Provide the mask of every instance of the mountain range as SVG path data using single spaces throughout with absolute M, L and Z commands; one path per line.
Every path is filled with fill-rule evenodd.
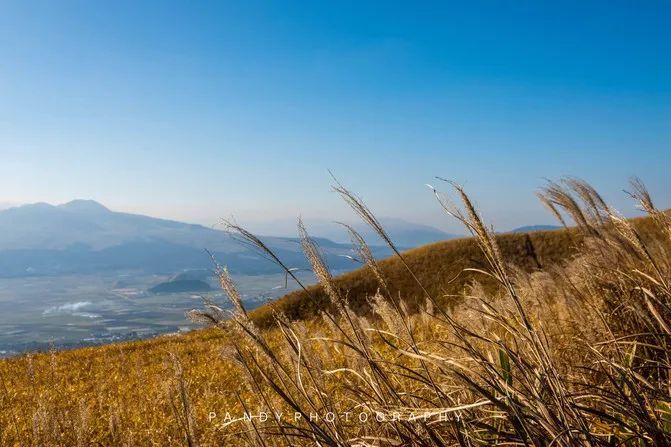
M 434 227 L 407 221 L 399 218 L 383 217 L 378 219 L 396 245 L 402 248 L 411 248 L 435 242 L 461 237 L 461 235 L 448 233 Z M 311 233 L 338 243 L 350 244 L 350 237 L 343 225 L 329 220 L 312 218 L 304 218 L 303 220 Z M 296 234 L 296 219 L 275 219 L 266 221 L 250 223 L 249 228 L 257 232 L 263 233 L 271 231 L 276 235 L 288 236 Z M 357 230 L 370 245 L 385 245 L 384 241 L 366 224 L 359 222 L 346 222 Z
M 526 233 L 538 231 L 545 231 L 556 230 L 562 228 L 561 226 L 553 225 L 527 225 L 529 226 L 524 226 L 516 228 L 510 231 L 510 233 Z
M 235 240 L 227 232 L 199 225 L 113 211 L 93 200 L 75 200 L 61 205 L 38 203 L 0 210 L 0 277 L 91 273 L 120 270 L 136 270 L 149 273 L 170 274 L 186 270 L 212 268 L 212 263 L 205 250 L 212 252 L 222 264 L 226 264 L 234 272 L 249 274 L 275 272 L 277 268 L 253 249 Z M 434 228 L 400 221 L 385 222 L 393 239 L 401 246 L 406 248 L 453 237 Z M 261 239 L 292 267 L 307 268 L 298 238 L 269 236 Z M 336 243 L 324 237 L 315 237 L 329 264 L 333 269 L 350 269 L 357 266 L 344 255 L 351 255 L 351 248 L 344 238 Z M 380 241 L 361 228 L 364 236 L 372 240 L 372 250 L 378 256 L 387 256 L 390 250 L 376 244 Z M 316 235 L 323 228 L 309 228 Z M 340 226 L 334 226 L 342 234 L 347 234 Z
M 154 274 L 174 274 L 186 271 L 211 269 L 212 262 L 206 250 L 214 254 L 219 262 L 228 266 L 233 273 L 256 274 L 276 272 L 278 268 L 252 248 L 235 240 L 228 232 L 200 225 L 114 211 L 93 200 L 74 200 L 60 205 L 37 203 L 0 210 L 0 277 L 14 277 L 44 275 L 79 274 L 128 270 Z M 347 232 L 338 223 L 308 219 L 305 224 L 318 243 L 329 265 L 336 270 L 350 270 L 357 266 L 348 256 L 352 254 Z M 401 248 L 409 248 L 458 237 L 435 228 L 398 219 L 387 218 L 380 220 L 393 241 Z M 266 236 L 261 238 L 289 267 L 308 268 L 301 249 L 300 241 L 295 237 Z M 380 238 L 364 225 L 354 225 L 371 246 L 375 256 L 384 257 L 391 253 Z M 287 220 L 267 223 L 277 233 L 292 234 L 295 222 Z M 512 232 L 524 232 L 555 228 L 551 226 L 530 226 L 516 229 Z

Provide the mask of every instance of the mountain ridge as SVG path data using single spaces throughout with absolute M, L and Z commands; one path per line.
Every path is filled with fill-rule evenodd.
M 0 210 L 0 277 L 74 274 L 121 270 L 168 274 L 190 269 L 211 268 L 211 260 L 205 250 L 213 253 L 220 262 L 229 266 L 232 272 L 251 274 L 277 272 L 277 267 L 253 249 L 238 242 L 227 232 L 201 225 L 111 210 L 102 204 L 91 199 L 76 199 L 56 205 L 41 202 Z M 323 252 L 330 266 L 337 270 L 350 270 L 358 266 L 347 256 L 352 254 L 346 231 L 342 226 L 332 222 L 307 220 L 308 228 Z M 397 246 L 405 249 L 460 237 L 435 228 L 394 218 L 384 218 L 381 223 Z M 303 268 L 309 267 L 303 256 L 299 238 L 283 236 L 259 236 L 265 243 L 292 267 Z M 356 228 L 368 242 L 377 257 L 389 255 L 389 249 L 383 246 L 380 238 L 360 223 Z M 544 230 L 546 226 L 531 226 L 517 228 L 512 232 Z M 341 238 L 336 241 L 321 236 L 324 232 Z
M 432 226 L 417 223 L 398 218 L 388 217 L 380 217 L 379 220 L 396 245 L 403 248 L 410 248 L 436 242 L 462 237 L 462 235 L 449 233 Z M 313 234 L 318 235 L 338 243 L 350 243 L 349 234 L 340 223 L 324 219 L 304 218 L 303 221 Z M 275 219 L 267 222 L 251 222 L 248 227 L 255 231 L 263 233 L 268 228 L 272 228 L 275 233 L 286 237 L 289 234 L 295 234 L 296 222 L 291 219 Z M 371 245 L 385 245 L 384 241 L 372 230 L 366 224 L 359 222 L 345 222 L 350 225 Z
M 219 261 L 238 273 L 251 274 L 277 272 L 277 267 L 253 249 L 237 241 L 227 232 L 201 225 L 114 211 L 97 202 L 89 200 L 75 200 L 59 205 L 40 203 L 0 210 L 0 277 L 73 274 L 120 270 L 138 270 L 146 272 L 170 274 L 187 269 L 210 268 L 212 262 L 205 249 L 214 254 Z M 307 268 L 299 239 L 295 237 L 260 236 L 263 241 L 294 267 Z M 351 260 L 344 258 L 351 250 L 350 244 L 339 244 L 324 238 L 314 238 L 320 245 L 331 265 L 336 269 L 350 269 L 354 267 Z M 379 255 L 387 255 L 389 250 L 377 247 L 373 250 Z
M 509 231 L 511 233 L 524 233 L 540 231 L 551 231 L 563 228 L 557 225 L 538 224 L 536 225 L 528 225 L 515 228 Z

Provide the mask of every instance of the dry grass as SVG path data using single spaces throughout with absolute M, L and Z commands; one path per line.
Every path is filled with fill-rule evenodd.
M 0 363 L 0 445 L 218 445 L 225 443 L 256 445 L 605 445 L 668 445 L 671 441 L 670 355 L 671 319 L 671 223 L 667 214 L 656 210 L 642 184 L 635 180 L 631 194 L 651 217 L 630 221 L 620 218 L 585 182 L 570 179 L 548 185 L 540 193 L 541 200 L 563 221 L 576 223 L 576 228 L 525 235 L 495 235 L 485 226 L 460 185 L 451 184 L 463 207 L 436 193 L 441 205 L 473 234 L 473 238 L 445 242 L 402 253 L 378 263 L 371 258 L 364 241 L 353 231 L 353 241 L 367 267 L 334 279 L 304 227 L 299 225 L 304 250 L 321 283 L 279 299 L 275 305 L 247 314 L 226 269 L 219 268 L 221 282 L 235 308 L 228 314 L 212 302 L 190 316 L 210 323 L 215 327 L 183 336 L 64 352 L 20 356 Z M 340 184 L 335 189 L 384 240 L 384 230 L 361 201 Z M 230 229 L 283 267 L 270 251 L 245 230 L 232 224 Z

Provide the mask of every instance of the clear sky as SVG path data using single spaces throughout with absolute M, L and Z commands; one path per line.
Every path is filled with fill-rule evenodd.
M 0 203 L 64 202 L 74 198 L 93 198 L 115 209 L 206 223 L 234 214 L 242 221 L 303 215 L 339 219 L 349 215 L 329 188 L 328 168 L 366 199 L 371 208 L 384 216 L 394 216 L 454 230 L 458 227 L 442 217 L 425 186 L 436 174 L 462 182 L 471 192 L 486 218 L 503 230 L 517 225 L 552 222 L 532 194 L 545 177 L 578 176 L 591 182 L 624 213 L 632 210 L 620 193 L 630 175 L 640 175 L 663 207 L 671 204 L 671 1 L 606 1 L 379 2 L 353 1 L 316 2 L 22 1 L 0 2 Z

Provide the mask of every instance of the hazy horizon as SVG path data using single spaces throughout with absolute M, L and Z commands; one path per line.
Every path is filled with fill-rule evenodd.
M 246 217 L 242 222 L 236 214 L 223 215 L 211 218 L 186 218 L 154 214 L 132 210 L 112 208 L 101 202 L 90 198 L 75 198 L 71 200 L 59 203 L 51 203 L 44 201 L 21 203 L 7 203 L 0 202 L 0 212 L 8 209 L 39 204 L 47 204 L 53 206 L 65 205 L 73 201 L 92 201 L 104 206 L 113 212 L 136 214 L 159 219 L 171 220 L 191 224 L 196 224 L 215 229 L 223 229 L 222 223 L 224 219 L 232 219 L 243 225 L 249 230 L 258 234 L 267 236 L 296 237 L 298 218 L 302 219 L 313 235 L 319 237 L 329 237 L 326 233 L 332 234 L 336 229 L 343 234 L 338 236 L 338 242 L 344 242 L 349 243 L 350 239 L 346 231 L 340 226 L 339 222 L 343 222 L 367 229 L 367 225 L 354 215 L 350 215 L 343 219 L 332 219 L 322 216 L 299 215 L 294 217 L 262 218 Z M 408 224 L 414 228 L 423 227 L 431 227 L 454 236 L 466 235 L 464 229 L 456 226 L 450 217 L 445 214 L 443 221 L 436 224 L 392 216 L 378 215 L 377 217 L 383 223 L 393 223 L 399 225 Z M 503 232 L 510 231 L 521 227 L 543 225 L 559 226 L 561 222 L 553 221 L 549 214 L 544 220 L 522 222 L 518 225 L 496 229 Z M 629 217 L 642 214 L 632 210 L 626 215 Z

